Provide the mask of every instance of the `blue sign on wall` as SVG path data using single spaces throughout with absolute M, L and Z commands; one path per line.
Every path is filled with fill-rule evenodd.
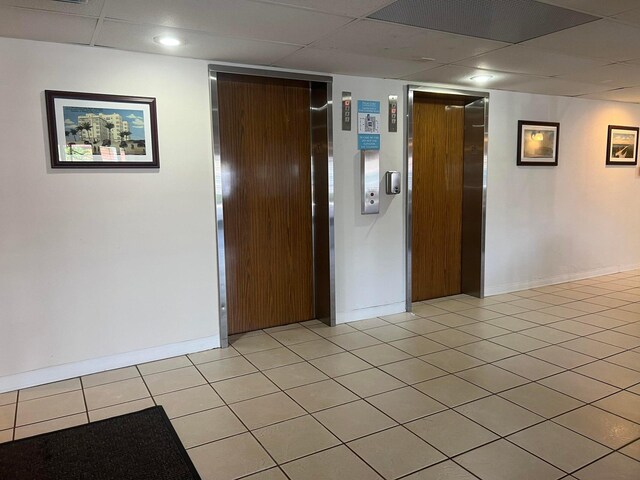
M 363 150 L 380 150 L 380 101 L 358 100 L 358 149 Z

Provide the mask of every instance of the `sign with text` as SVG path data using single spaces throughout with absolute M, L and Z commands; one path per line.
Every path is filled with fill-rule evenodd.
M 380 150 L 380 101 L 358 100 L 358 150 Z

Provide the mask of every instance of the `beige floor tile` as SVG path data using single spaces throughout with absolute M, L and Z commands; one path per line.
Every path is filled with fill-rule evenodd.
M 246 433 L 211 443 L 189 450 L 189 454 L 195 466 L 203 480 L 233 480 L 275 466 L 274 462 L 254 438 L 248 433 Z
M 595 304 L 585 301 L 577 301 L 571 303 L 565 304 L 562 306 L 569 308 L 581 311 L 585 313 L 591 314 L 606 310 L 608 307 Z
M 52 396 L 45 397 L 18 403 L 16 426 L 20 426 L 85 412 L 86 410 L 82 391 L 74 391 Z
M 524 308 L 514 305 L 507 303 L 501 303 L 487 306 L 485 308 L 504 315 L 514 315 L 518 314 L 523 313 L 531 309 Z
M 304 415 L 306 412 L 285 394 L 281 392 L 279 392 L 232 404 L 231 408 L 247 427 L 251 430 L 255 429 L 300 416 Z
M 640 346 L 640 338 L 620 332 L 622 330 L 638 325 L 637 324 L 620 327 L 618 332 L 612 331 L 603 331 L 589 336 L 590 339 L 595 340 L 612 345 L 622 348 L 627 349 L 635 348 Z
M 640 337 L 640 322 L 635 322 L 637 323 L 628 324 L 615 328 L 615 332 L 621 333 L 635 337 Z
M 310 412 L 314 412 L 357 400 L 359 398 L 354 394 L 334 380 L 323 381 L 287 390 L 287 394 L 305 409 Z
M 513 356 L 518 354 L 519 352 L 497 344 L 490 341 L 483 340 L 478 342 L 458 347 L 457 350 L 487 362 L 492 362 Z
M 446 459 L 444 455 L 403 427 L 397 427 L 350 442 L 349 447 L 354 451 L 386 479 L 394 479 L 411 473 Z
M 414 333 L 418 334 L 423 335 L 441 330 L 445 330 L 449 327 L 433 321 L 426 318 L 420 318 L 406 322 L 398 323 L 397 325 L 402 328 Z
M 378 366 L 412 358 L 410 355 L 396 348 L 386 344 L 381 344 L 354 350 L 352 353 L 367 362 L 375 366 Z
M 590 297 L 587 301 L 594 304 L 604 306 L 610 308 L 618 308 L 628 304 L 629 302 L 627 301 L 615 299 L 603 296 L 598 297 Z
M 427 468 L 409 476 L 404 478 L 404 480 L 477 480 L 477 478 L 452 461 L 448 460 Z
M 508 304 L 523 308 L 527 310 L 538 310 L 552 306 L 551 304 L 537 300 L 533 298 L 526 299 L 522 299 L 510 302 Z
M 79 377 L 67 380 L 43 385 L 20 390 L 20 401 L 25 401 L 73 391 L 83 389 Z
M 9 430 L 4 430 L 0 431 L 0 444 L 12 441 L 13 439 L 13 429 L 7 429 Z
M 549 346 L 548 343 L 528 336 L 518 333 L 511 333 L 506 335 L 492 338 L 491 341 L 498 344 L 516 351 L 523 353 Z
M 524 335 L 544 341 L 551 344 L 555 344 L 568 341 L 577 338 L 576 335 L 547 326 L 539 326 L 519 332 Z
M 462 331 L 477 337 L 480 339 L 488 339 L 496 337 L 501 335 L 505 335 L 511 333 L 511 330 L 497 326 L 491 323 L 485 322 L 480 322 L 474 324 L 458 327 L 458 330 Z M 512 317 L 500 317 L 503 318 L 514 318 Z
M 344 334 L 357 332 L 358 330 L 349 325 L 345 324 L 341 324 L 331 327 L 324 324 L 313 326 L 309 328 L 315 333 L 325 338 L 331 338 L 335 336 Z
M 188 367 L 144 376 L 144 379 L 150 392 L 154 395 L 160 395 L 175 391 L 202 385 L 208 383 L 195 366 Z
M 320 339 L 321 337 L 312 331 L 303 327 L 295 328 L 270 333 L 270 335 L 284 345 L 292 345 Z
M 138 369 L 142 375 L 146 375 L 187 367 L 192 365 L 189 359 L 185 356 L 178 356 L 180 357 L 175 357 L 138 365 Z
M 549 421 L 548 421 L 510 436 L 509 440 L 528 451 L 567 472 L 572 472 L 608 454 L 611 450 L 568 429 Z
M 515 374 L 492 365 L 483 365 L 471 369 L 460 372 L 456 375 L 486 390 L 496 393 L 530 382 L 527 379 Z
M 405 423 L 447 409 L 447 407 L 413 388 L 409 387 L 399 389 L 370 397 L 366 400 L 399 423 Z
M 370 329 L 389 325 L 389 322 L 384 321 L 382 318 L 376 317 L 372 318 L 351 322 L 348 324 L 354 328 L 361 331 Z
M 154 401 L 150 398 L 143 398 L 145 399 L 136 400 L 129 402 L 94 410 L 88 412 L 89 420 L 93 422 L 129 413 L 131 413 L 155 406 Z
M 140 377 L 137 367 L 133 366 L 119 369 L 111 370 L 82 377 L 82 384 L 84 388 L 88 388 L 118 381 Z
M 403 312 L 396 314 L 388 315 L 380 317 L 383 320 L 387 322 L 397 324 L 397 323 L 406 322 L 422 318 L 411 312 Z
M 538 326 L 538 324 L 510 316 L 503 316 L 487 321 L 485 324 L 491 325 L 499 328 L 504 329 L 511 331 L 521 331 L 527 329 L 533 328 Z M 487 337 L 481 337 L 484 338 L 489 338 Z
M 277 463 L 281 464 L 340 444 L 340 441 L 315 419 L 311 416 L 307 415 L 256 430 L 253 433 L 262 446 L 270 453 Z
M 474 307 L 469 304 L 458 300 L 450 299 L 446 299 L 438 302 L 436 304 L 438 308 L 443 309 L 449 312 L 458 312 L 468 310 Z
M 330 338 L 330 341 L 347 350 L 352 350 L 382 343 L 380 341 L 364 332 L 357 332 L 336 336 Z
M 184 446 L 187 449 L 235 435 L 247 431 L 247 430 L 227 406 L 220 407 L 173 419 L 172 424 Z
M 197 365 L 210 362 L 232 357 L 240 355 L 233 347 L 230 346 L 226 348 L 218 348 L 195 353 L 188 355 L 189 359 L 195 364 Z
M 16 404 L 10 404 L 8 405 L 0 406 L 0 430 L 10 429 L 14 427 L 16 408 Z
M 541 325 L 546 325 L 554 323 L 562 320 L 562 318 L 552 314 L 539 311 L 529 311 L 514 315 L 514 317 Z M 568 299 L 564 298 L 561 300 L 564 302 L 568 301 Z
M 504 440 L 499 440 L 467 453 L 457 458 L 456 461 L 483 480 L 555 480 L 566 476 L 563 472 L 514 445 Z
M 484 364 L 485 362 L 453 349 L 438 352 L 420 357 L 420 359 L 448 372 L 453 373 L 472 368 Z
M 530 380 L 536 380 L 562 372 L 563 368 L 527 355 L 517 355 L 519 356 L 512 357 L 496 362 L 494 365 L 507 370 Z
M 335 380 L 353 392 L 362 397 L 366 397 L 403 387 L 405 384 L 388 374 L 376 368 L 362 371 L 335 378 Z
M 457 406 L 489 395 L 491 393 L 454 375 L 450 375 L 441 377 L 425 382 L 417 384 L 414 387 L 433 398 L 450 407 Z
M 421 336 L 417 336 L 392 342 L 389 344 L 413 356 L 420 356 L 448 349 L 443 345 Z
M 397 424 L 396 422 L 366 402 L 361 400 L 335 407 L 315 413 L 314 417 L 318 420 L 343 442 L 345 442 L 392 427 Z
M 614 386 L 621 388 L 625 388 L 640 383 L 640 372 L 604 361 L 599 361 L 576 368 L 576 372 Z
M 452 348 L 479 341 L 480 338 L 457 329 L 450 328 L 448 329 L 435 332 L 425 335 L 425 337 Z
M 385 342 L 389 342 L 405 338 L 411 337 L 416 335 L 416 334 L 408 330 L 395 325 L 387 325 L 384 326 L 373 328 L 366 331 L 367 334 L 381 341 Z
M 243 478 L 243 480 L 288 480 L 284 473 L 278 468 L 271 468 L 273 469 L 266 470 Z
M 632 312 L 627 311 L 619 309 L 613 309 L 600 312 L 600 314 L 607 317 L 616 319 L 628 323 L 640 321 L 640 313 Z M 640 296 L 635 295 L 633 296 L 639 300 L 634 301 L 640 301 Z M 624 295 L 624 293 L 621 293 L 617 295 Z M 608 295 L 612 297 L 615 295 Z
M 568 369 L 574 368 L 581 365 L 595 361 L 596 358 L 558 346 L 554 346 L 546 347 L 542 349 L 530 352 L 528 352 L 528 355 Z
M 575 320 L 565 320 L 553 324 L 553 328 L 561 331 L 570 333 L 579 336 L 583 336 L 590 335 L 602 331 L 601 327 L 596 327 L 592 325 Z
M 477 320 L 464 316 L 458 313 L 449 313 L 430 317 L 429 318 L 433 321 L 441 324 L 448 327 L 452 328 L 459 327 L 476 323 Z
M 321 339 L 313 341 L 289 346 L 289 349 L 293 351 L 304 359 L 309 360 L 344 352 L 344 350 L 328 340 Z
M 301 323 L 293 323 L 281 325 L 273 327 L 265 328 L 261 331 L 269 334 L 286 330 L 302 328 L 304 323 L 300 322 Z M 309 320 L 309 325 L 316 325 L 323 322 L 316 320 Z
M 639 424 L 640 424 L 640 396 L 626 391 L 623 391 L 594 403 L 596 406 L 610 412 Z
M 629 421 L 598 408 L 588 405 L 563 415 L 554 419 L 555 422 L 573 430 L 613 449 L 617 449 L 639 438 L 640 438 L 640 425 Z
M 257 368 L 261 370 L 271 369 L 304 361 L 305 360 L 287 348 L 284 347 L 258 352 L 245 355 L 246 359 Z
M 605 329 L 609 329 L 618 327 L 628 324 L 622 321 L 596 314 L 591 314 L 580 317 L 575 320 L 579 321 L 579 322 L 591 325 Z
M 510 434 L 544 420 L 543 418 L 497 396 L 491 396 L 457 407 L 455 410 L 488 429 L 502 436 Z
M 459 312 L 459 314 L 473 319 L 479 321 L 486 321 L 494 319 L 503 317 L 503 314 L 484 308 L 473 308 Z
M 2 406 L 12 404 L 17 402 L 18 391 L 12 391 L 0 394 L 0 406 Z
M 282 347 L 282 344 L 277 341 L 269 335 L 262 333 L 264 334 L 252 335 L 241 335 L 229 340 L 230 343 L 233 348 L 242 354 L 246 354 Z
M 425 317 L 430 317 L 449 313 L 448 310 L 443 309 L 433 305 L 420 304 L 412 307 L 412 313 L 418 316 Z
M 150 395 L 145 384 L 141 378 L 134 378 L 132 379 L 124 380 L 85 389 L 84 392 L 88 409 L 93 410 L 131 401 L 149 397 Z
M 226 403 L 233 403 L 272 393 L 279 391 L 278 387 L 273 384 L 268 378 L 261 373 L 255 373 L 218 382 L 212 385 L 216 391 Z
M 326 375 L 309 363 L 304 362 L 280 367 L 264 371 L 263 373 L 274 383 L 283 390 L 300 386 L 328 379 Z
M 333 377 L 344 375 L 371 368 L 371 365 L 349 352 L 346 352 L 310 360 L 310 363 L 327 375 Z
M 288 477 L 292 480 L 376 480 L 381 478 L 379 475 L 345 446 L 339 446 L 334 448 L 308 456 L 282 466 Z
M 501 396 L 525 408 L 546 418 L 551 418 L 581 406 L 583 402 L 536 383 L 531 383 L 500 393 Z
M 454 411 L 448 410 L 407 424 L 406 427 L 442 452 L 451 457 L 488 443 L 499 438 L 498 436 Z
M 64 429 L 88 423 L 87 422 L 87 413 L 80 413 L 50 420 L 19 427 L 15 428 L 15 438 L 16 440 L 41 434 Z
M 575 473 L 574 476 L 580 480 L 637 480 L 640 476 L 640 462 L 634 460 L 618 453 L 614 453 L 594 463 Z
M 627 351 L 607 358 L 606 361 L 618 365 L 640 372 L 640 354 L 633 351 Z
M 555 390 L 588 403 L 595 401 L 618 391 L 618 389 L 614 387 L 573 372 L 565 372 L 539 381 L 540 383 Z
M 177 391 L 162 395 L 155 396 L 154 398 L 157 404 L 163 406 L 169 418 L 174 418 L 195 413 L 224 405 L 223 401 L 210 385 L 202 385 L 195 387 Z
M 638 461 L 640 461 L 640 440 L 639 440 L 621 449 L 620 452 L 628 456 L 633 458 Z
M 231 378 L 256 372 L 257 370 L 251 363 L 241 356 L 239 356 L 207 363 L 197 366 L 204 377 L 210 382 L 215 382 Z
M 442 376 L 447 375 L 447 372 L 417 358 L 412 358 L 382 366 L 381 365 L 380 369 L 398 379 L 408 384 L 413 384 L 425 381 Z
M 594 298 L 592 294 L 589 294 L 573 290 L 563 290 L 555 293 L 555 295 L 563 297 L 574 300 L 584 300 Z

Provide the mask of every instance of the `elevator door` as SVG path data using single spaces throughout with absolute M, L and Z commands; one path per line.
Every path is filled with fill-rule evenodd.
M 414 98 L 413 112 L 413 180 L 412 203 L 412 301 L 419 301 L 461 293 L 461 261 L 464 136 L 464 103 L 459 100 L 429 97 L 416 94 Z
M 227 312 L 229 334 L 237 333 L 307 320 L 314 318 L 312 221 L 311 202 L 310 87 L 308 82 L 220 73 L 218 77 L 218 91 L 223 190 L 225 261 L 227 280 Z

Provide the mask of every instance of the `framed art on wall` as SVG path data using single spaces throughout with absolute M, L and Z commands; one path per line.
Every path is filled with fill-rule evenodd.
M 517 165 L 522 166 L 558 166 L 558 152 L 560 124 L 551 122 L 518 121 L 518 148 Z
M 156 98 L 123 96 L 46 90 L 45 95 L 52 168 L 159 168 L 156 103 Z
M 607 152 L 606 165 L 637 165 L 638 135 L 639 131 L 639 127 L 633 127 L 609 125 L 608 130 Z

